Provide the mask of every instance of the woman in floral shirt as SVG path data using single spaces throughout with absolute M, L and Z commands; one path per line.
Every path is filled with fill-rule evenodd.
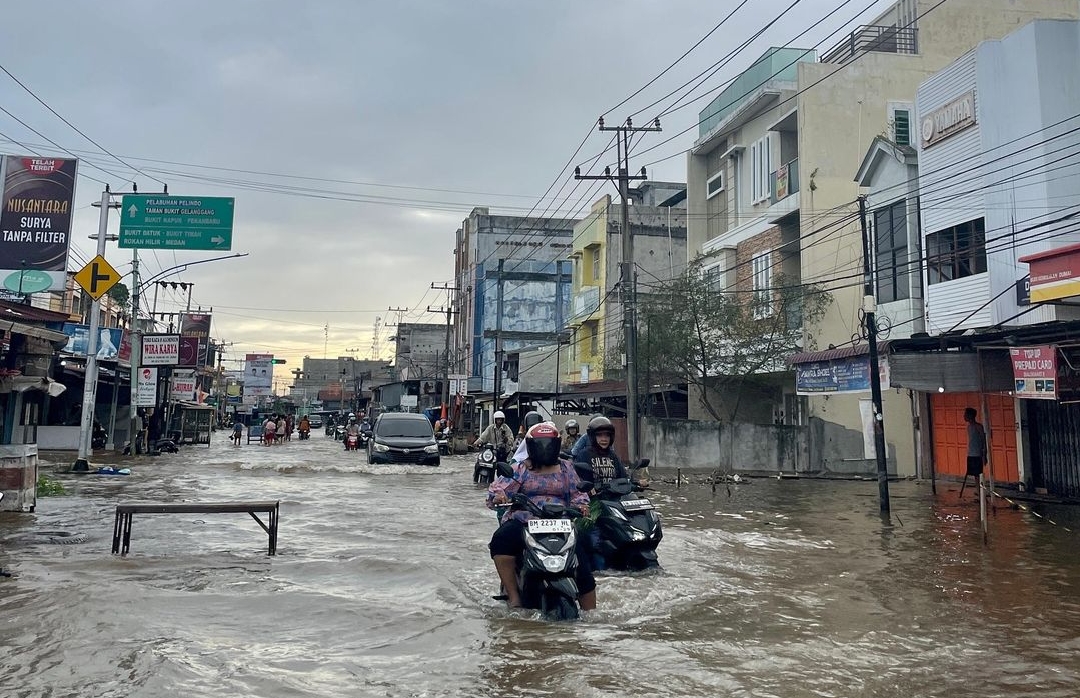
M 492 509 L 508 503 L 514 494 L 524 494 L 536 505 L 556 504 L 577 508 L 587 515 L 589 511 L 589 496 L 576 488 L 580 481 L 572 465 L 559 459 L 560 439 L 558 430 L 550 423 L 542 423 L 534 426 L 525 437 L 528 459 L 514 465 L 513 477 L 499 477 L 489 487 L 487 505 Z M 521 607 L 516 577 L 516 558 L 523 552 L 525 524 L 532 515 L 526 510 L 509 510 L 503 515 L 501 524 L 492 537 L 489 547 L 496 569 L 507 595 L 510 607 Z M 595 580 L 588 564 L 589 554 L 578 554 L 577 584 L 579 592 L 579 605 L 584 610 L 594 609 L 596 605 Z

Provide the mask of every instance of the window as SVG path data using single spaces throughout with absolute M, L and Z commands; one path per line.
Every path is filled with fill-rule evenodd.
M 711 198 L 724 190 L 724 179 L 722 171 L 715 174 L 708 179 L 706 183 L 706 189 L 707 199 Z
M 906 110 L 898 110 L 894 112 L 893 121 L 893 138 L 896 145 L 907 146 L 911 145 L 910 116 L 910 112 Z
M 752 258 L 753 301 L 753 312 L 756 319 L 766 318 L 773 314 L 772 291 L 771 287 L 772 273 L 771 252 L 766 252 Z
M 591 249 L 592 257 L 592 281 L 594 284 L 599 282 L 601 277 L 601 256 L 599 246 Z
M 584 324 L 588 331 L 589 349 L 589 356 L 596 357 L 600 350 L 599 343 L 599 329 L 597 321 L 590 321 Z
M 915 271 L 909 262 L 906 211 L 907 204 L 906 200 L 873 212 L 873 225 L 876 256 L 875 264 L 876 292 L 878 302 L 886 303 L 911 298 L 911 273 Z
M 928 284 L 934 284 L 963 278 L 987 271 L 985 248 L 985 220 L 981 218 L 926 235 Z
M 769 198 L 771 192 L 770 185 L 771 165 L 772 161 L 771 154 L 771 137 L 767 135 L 751 145 L 751 183 L 752 203 L 756 204 Z
M 704 269 L 704 274 L 706 286 L 710 292 L 717 293 L 723 292 L 724 288 L 724 270 L 722 265 L 715 265 Z

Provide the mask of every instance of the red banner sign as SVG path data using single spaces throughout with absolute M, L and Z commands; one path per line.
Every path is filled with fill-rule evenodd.
M 1057 350 L 1055 346 L 1036 346 L 1032 347 L 1011 348 L 1010 352 L 1013 368 L 1016 398 L 1057 400 Z

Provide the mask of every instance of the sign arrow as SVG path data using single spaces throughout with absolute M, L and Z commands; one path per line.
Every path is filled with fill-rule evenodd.
M 133 203 L 128 209 L 130 218 L 131 217 L 133 217 L 137 214 L 138 210 L 137 206 Z
M 219 236 L 215 236 L 211 238 L 210 237 L 210 241 L 216 245 L 219 245 L 226 241 L 223 237 Z

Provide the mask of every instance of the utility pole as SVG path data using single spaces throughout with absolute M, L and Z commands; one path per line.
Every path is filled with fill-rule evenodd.
M 859 209 L 862 243 L 864 280 L 864 300 L 865 330 L 868 346 L 870 369 L 870 381 L 874 423 L 873 429 L 879 492 L 880 513 L 889 514 L 890 508 L 885 438 L 884 433 L 881 386 L 877 342 L 876 309 L 876 299 L 870 254 L 871 248 L 867 221 L 866 196 L 862 194 L 859 198 Z
M 139 313 L 140 294 L 138 248 L 134 248 L 132 262 L 131 324 L 130 380 L 129 424 L 128 435 L 128 442 L 130 449 L 130 454 L 133 458 L 138 455 L 139 449 L 137 445 L 138 433 L 138 391 L 139 369 L 142 359 L 142 329 L 139 325 L 138 317 Z
M 450 348 L 453 312 L 450 293 L 457 290 L 454 286 L 445 283 L 438 285 L 432 283 L 430 288 L 438 290 L 445 290 L 447 294 L 447 302 L 445 308 L 433 308 L 428 305 L 427 312 L 432 313 L 440 313 L 445 312 L 446 322 L 444 357 L 443 388 L 441 397 L 443 406 L 442 419 L 448 419 L 450 409 L 449 405 L 450 357 Z
M 607 127 L 602 117 L 598 121 L 598 131 L 615 131 L 618 157 L 617 172 L 618 186 L 621 199 L 621 232 L 622 258 L 620 284 L 623 306 L 626 360 L 626 380 L 627 386 L 626 409 L 628 453 L 630 463 L 636 463 L 639 455 L 638 433 L 639 429 L 638 419 L 639 403 L 637 375 L 636 283 L 636 278 L 633 248 L 633 237 L 629 219 L 629 181 L 646 179 L 646 171 L 643 166 L 639 174 L 631 176 L 629 172 L 629 147 L 632 134 L 640 132 L 658 132 L 662 131 L 658 117 L 648 126 L 634 127 L 629 117 L 623 125 Z M 605 168 L 604 175 L 581 175 L 579 166 L 575 171 L 575 180 L 601 180 L 614 181 L 609 168 Z

